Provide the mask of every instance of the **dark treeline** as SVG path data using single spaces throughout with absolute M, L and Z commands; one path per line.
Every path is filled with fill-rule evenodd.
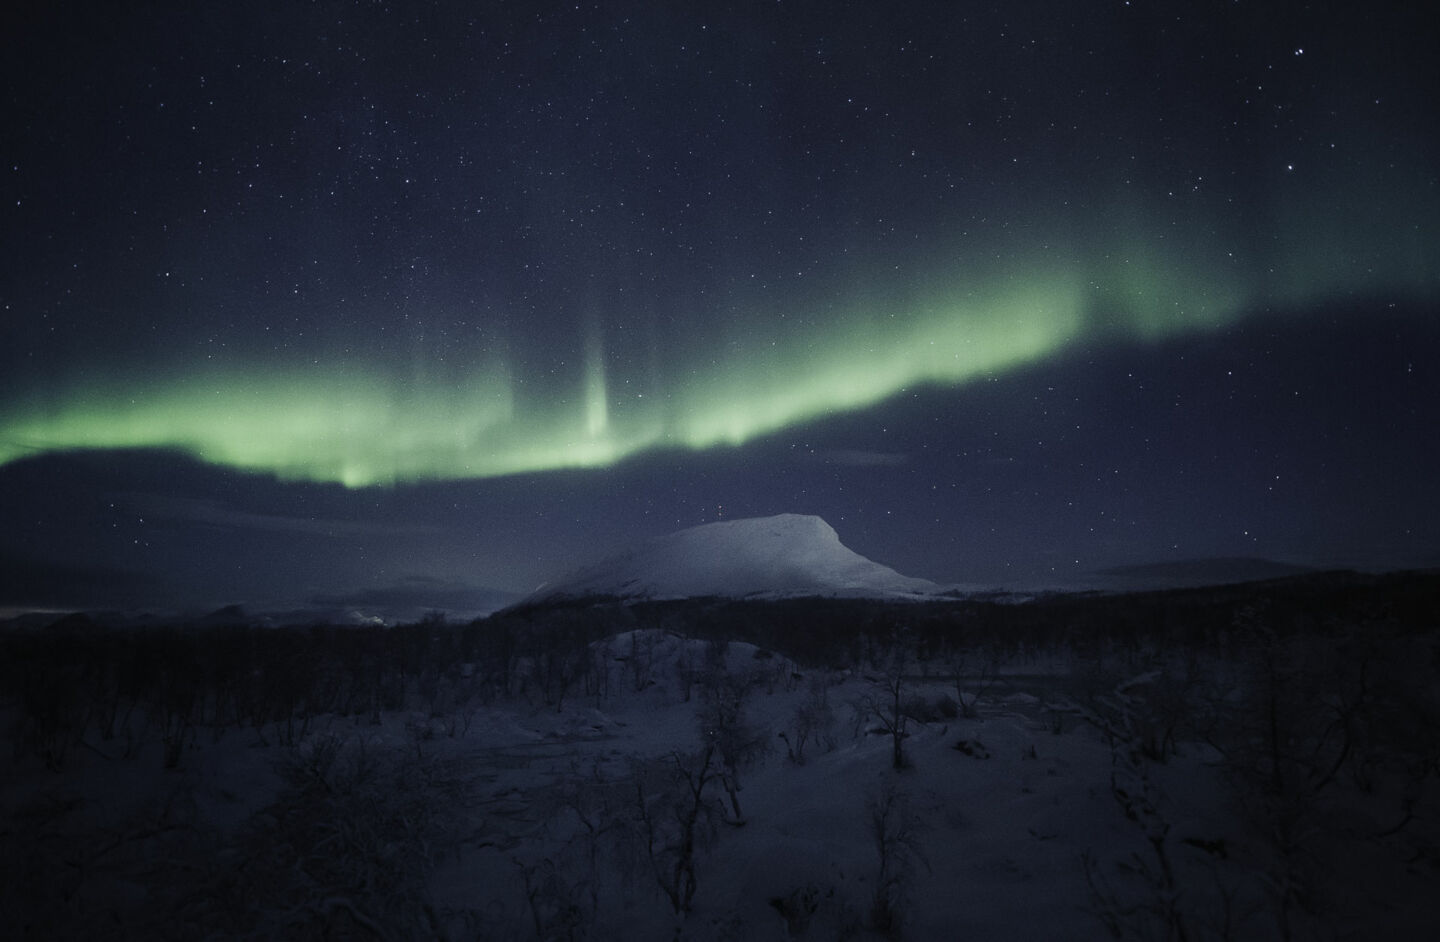
M 166 766 L 176 765 L 185 747 L 206 731 L 216 736 L 231 728 L 251 728 L 262 741 L 292 745 L 304 737 L 313 718 L 328 714 L 379 719 L 382 712 L 413 709 L 466 721 L 476 708 L 498 697 L 534 693 L 550 704 L 580 677 L 583 653 L 602 630 L 594 621 L 556 616 L 542 624 L 500 621 L 455 625 L 438 618 L 395 627 L 152 626 L 109 628 L 71 617 L 48 628 L 0 633 L 0 704 L 18 707 L 11 738 L 18 754 L 34 754 L 56 769 L 80 742 L 99 743 L 108 752 L 124 756 L 157 737 L 164 743 Z
M 593 599 L 497 614 L 491 623 L 538 623 L 562 613 L 571 619 L 585 614 L 612 626 L 659 628 L 695 637 L 746 641 L 784 654 L 806 666 L 848 667 L 856 664 L 902 629 L 918 645 L 918 657 L 943 656 L 955 648 L 982 648 L 1005 657 L 1062 649 L 1082 655 L 1101 646 L 1200 647 L 1218 655 L 1247 642 L 1243 625 L 1259 620 L 1280 637 L 1328 637 L 1361 627 L 1380 636 L 1420 632 L 1440 627 L 1440 572 L 1405 572 L 1380 575 L 1334 572 L 1237 585 L 1121 594 L 1088 593 L 1043 595 L 1023 602 L 1000 597 L 911 602 L 834 598 L 800 598 L 773 600 L 696 599 L 622 604 Z
M 941 660 L 966 649 L 1009 660 L 1050 652 L 1083 658 L 1103 651 L 1200 649 L 1224 657 L 1253 646 L 1257 629 L 1271 639 L 1365 635 L 1376 640 L 1432 630 L 1440 619 L 1440 574 L 1406 573 L 1377 576 L 1336 573 L 1236 586 L 1120 595 L 1058 595 L 1026 601 L 967 599 L 898 603 L 870 600 L 801 598 L 769 601 L 710 599 L 627 604 L 598 600 L 505 611 L 468 624 L 451 624 L 438 617 L 398 627 L 170 626 L 107 628 L 73 616 L 47 628 L 0 631 L 0 703 L 17 708 L 11 738 L 18 754 L 35 755 L 57 768 L 82 741 L 124 754 L 159 738 L 168 766 L 202 733 L 249 727 L 263 740 L 294 744 L 318 715 L 379 718 L 384 711 L 411 710 L 464 723 L 482 705 L 516 696 L 559 708 L 570 695 L 604 695 L 593 642 L 629 629 L 660 629 L 702 639 L 742 640 L 787 655 L 803 666 L 843 668 L 867 663 L 903 632 L 916 661 Z

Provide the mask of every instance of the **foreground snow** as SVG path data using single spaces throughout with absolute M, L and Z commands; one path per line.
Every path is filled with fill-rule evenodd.
M 255 734 L 232 730 L 216 742 L 198 740 L 177 771 L 163 772 L 153 743 L 128 760 L 89 750 L 64 777 L 11 775 L 2 794 L 7 817 L 33 819 L 61 801 L 74 809 L 44 823 L 55 841 L 83 845 L 98 858 L 58 907 L 79 906 L 80 912 L 50 912 L 55 927 L 81 927 L 100 910 L 135 917 L 165 897 L 141 856 L 116 855 L 111 847 L 147 848 L 179 828 L 232 855 L 269 831 L 269 843 L 283 842 L 286 783 L 278 769 L 313 768 L 331 791 L 344 791 L 353 763 L 424 770 L 405 787 L 426 795 L 445 841 L 432 847 L 434 869 L 424 877 L 442 935 L 454 939 L 564 937 L 571 918 L 576 938 L 669 938 L 679 925 L 683 938 L 786 938 L 785 900 L 804 910 L 807 937 L 868 936 L 867 915 L 877 876 L 876 849 L 866 820 L 867 802 L 892 790 L 918 835 L 900 906 L 905 933 L 913 938 L 1006 937 L 1022 925 L 1027 939 L 1101 939 L 1102 927 L 1090 914 L 1078 855 L 1087 847 L 1112 846 L 1125 830 L 1103 788 L 1110 752 L 1092 736 L 1074 729 L 1051 733 L 1035 696 L 1014 690 L 989 705 L 983 718 L 915 725 L 906 745 L 914 767 L 898 773 L 889 768 L 890 747 L 851 706 L 871 690 L 865 678 L 803 674 L 785 660 L 737 642 L 725 654 L 727 671 L 747 684 L 746 721 L 766 737 L 759 763 L 741 773 L 743 819 L 725 809 L 720 788 L 707 803 L 693 912 L 678 918 L 606 814 L 628 806 L 636 773 L 697 750 L 701 692 L 680 679 L 680 665 L 701 663 L 706 645 L 655 631 L 636 631 L 609 639 L 608 696 L 577 696 L 561 710 L 513 703 L 473 710 L 464 717 L 387 714 L 378 726 L 351 718 L 324 719 L 294 746 L 262 745 Z M 828 728 L 817 731 L 798 764 L 787 759 L 783 731 L 794 741 L 796 708 L 820 694 L 832 710 Z M 331 908 L 365 910 L 369 901 L 328 899 Z M 651 676 L 636 677 L 634 659 L 642 649 Z M 961 740 L 981 747 L 974 755 L 954 748 Z M 363 795 L 366 808 L 394 796 Z
M 1075 940 L 1160 936 L 1182 922 L 1190 938 L 1274 938 L 1273 872 L 1233 811 L 1214 748 L 1179 742 L 1152 762 L 1137 755 L 1144 732 L 1116 725 L 1146 718 L 1123 707 L 1160 679 L 1155 670 L 1112 681 L 1086 701 L 1096 665 L 1026 660 L 956 676 L 916 662 L 887 675 L 885 664 L 853 672 L 808 671 L 748 643 L 711 644 L 648 628 L 623 632 L 589 647 L 597 668 L 559 704 L 544 705 L 539 691 L 486 705 L 438 694 L 430 711 L 316 719 L 302 732 L 278 725 L 198 734 L 175 769 L 162 770 L 160 741 L 90 741 L 61 775 L 12 761 L 0 782 L 4 821 L 0 902 L 13 913 L 9 937 L 384 937 L 470 939 L 709 939 L 862 938 Z M 1361 844 L 1385 885 L 1353 887 L 1348 928 L 1419 938 L 1426 874 L 1396 865 L 1377 840 Z M 713 709 L 726 696 L 739 706 L 734 725 L 758 744 L 728 782 L 711 746 L 720 740 Z M 689 811 L 694 811 L 693 898 L 684 912 L 667 897 Z M 894 769 L 883 692 L 898 677 L 912 713 L 902 741 L 907 767 Z M 975 716 L 957 715 L 955 695 L 974 702 Z M 1346 827 L 1382 831 L 1359 812 Z M 1107 719 L 1084 703 L 1119 705 Z M 1316 937 L 1297 920 L 1295 938 Z

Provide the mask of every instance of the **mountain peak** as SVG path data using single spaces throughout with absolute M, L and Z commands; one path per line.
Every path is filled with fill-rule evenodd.
M 696 526 L 652 539 L 539 588 L 526 602 L 540 602 L 594 596 L 610 596 L 626 599 L 665 599 L 714 596 L 738 598 L 813 596 L 900 597 L 938 593 L 939 587 L 926 580 L 904 576 L 845 547 L 833 527 L 817 515 L 783 514 L 769 517 L 728 520 Z

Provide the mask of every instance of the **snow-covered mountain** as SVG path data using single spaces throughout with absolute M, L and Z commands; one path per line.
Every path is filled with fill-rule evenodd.
M 533 604 L 580 597 L 607 596 L 629 599 L 666 599 L 704 597 L 757 598 L 827 596 L 894 598 L 929 596 L 943 590 L 928 580 L 904 576 L 845 547 L 832 527 L 816 515 L 784 514 L 770 517 L 731 520 L 697 526 L 654 539 L 540 587 L 521 604 Z

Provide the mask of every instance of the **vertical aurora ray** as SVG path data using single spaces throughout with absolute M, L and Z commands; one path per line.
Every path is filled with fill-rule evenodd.
M 584 403 L 587 434 L 591 440 L 602 437 L 607 431 L 609 420 L 608 392 L 603 340 L 598 318 L 592 315 L 587 318 L 584 355 Z

